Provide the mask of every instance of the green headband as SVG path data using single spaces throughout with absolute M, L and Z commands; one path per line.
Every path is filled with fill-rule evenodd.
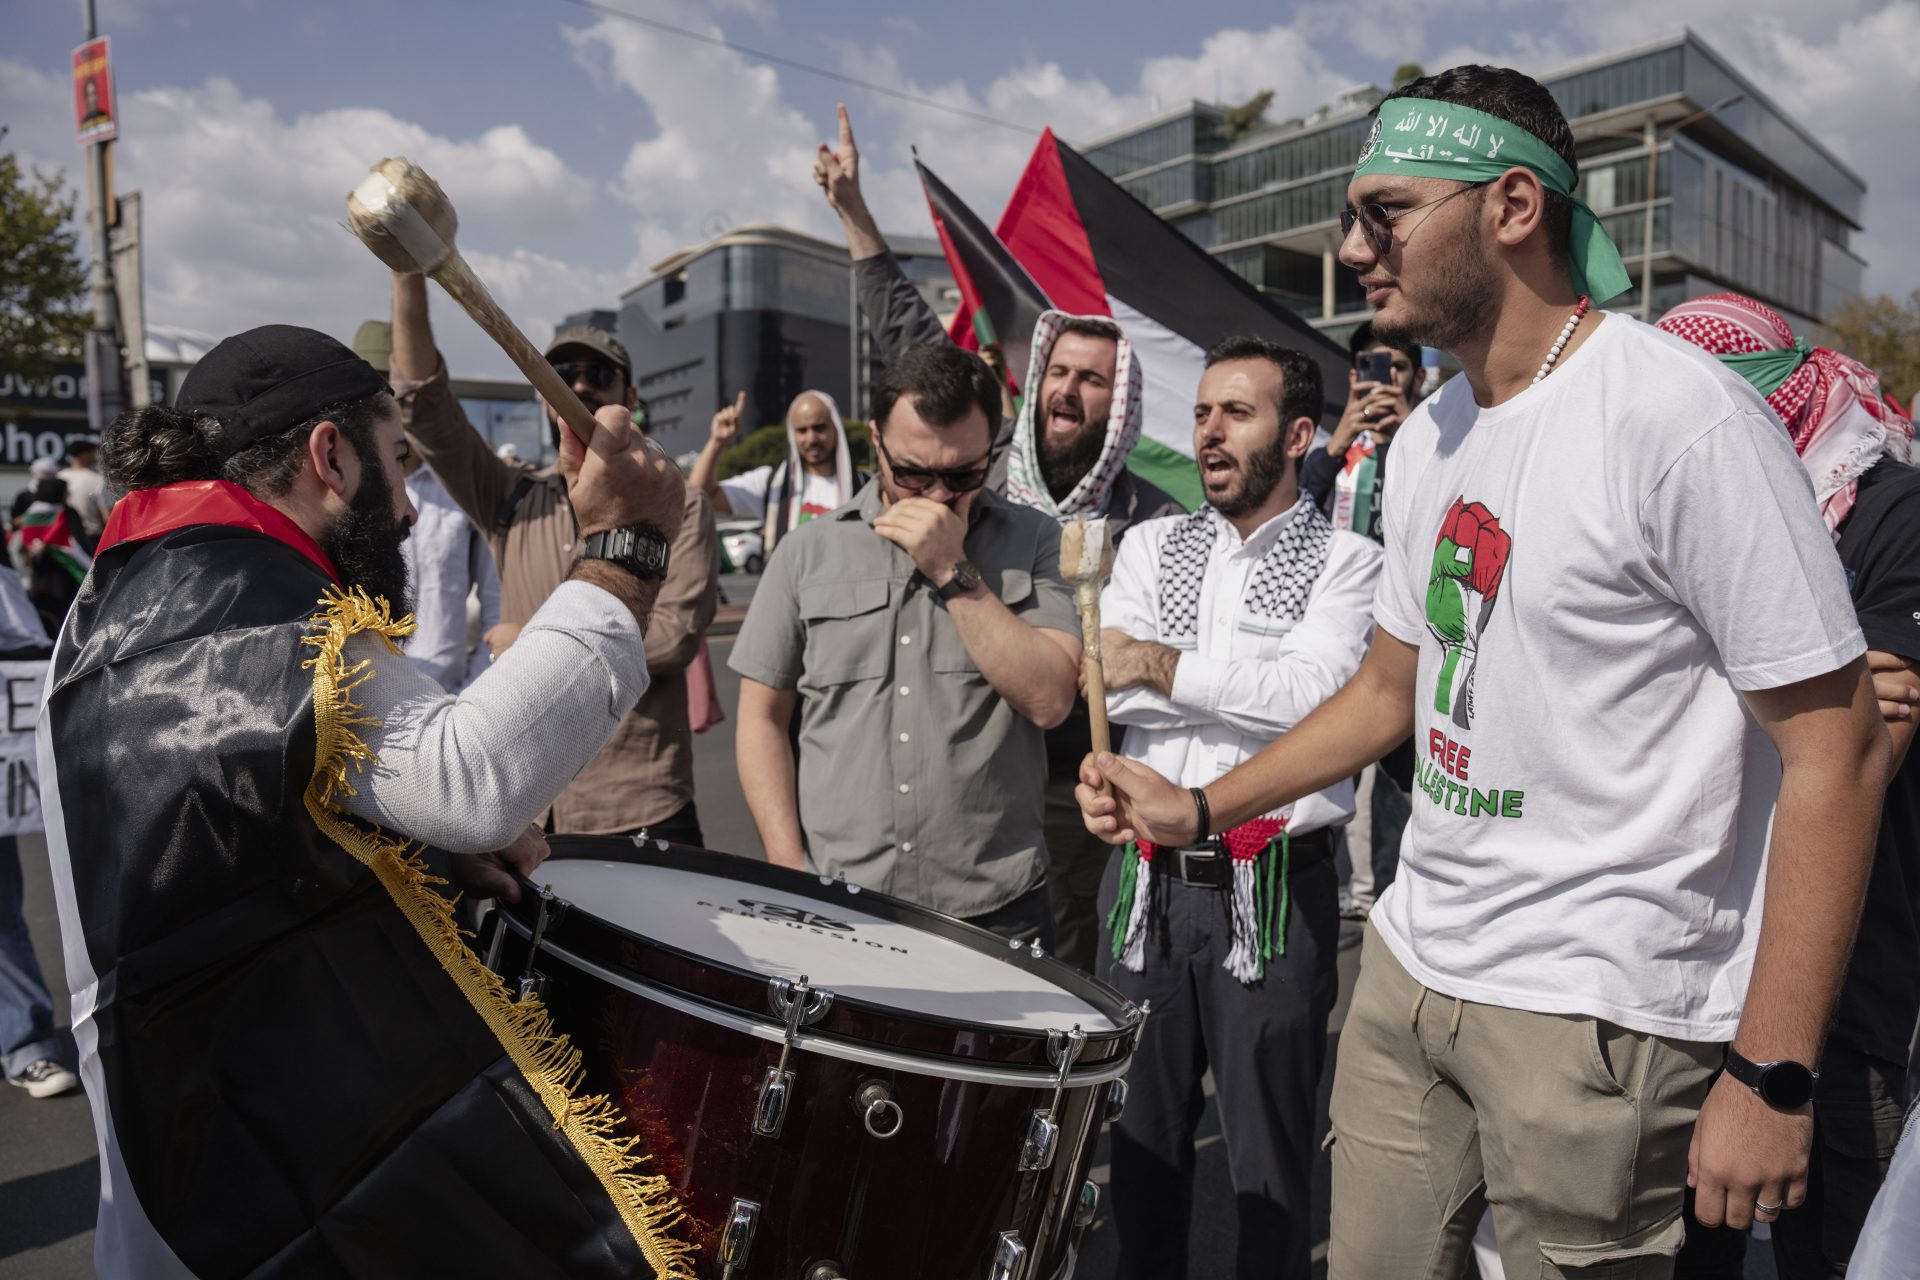
M 1619 253 L 1590 208 L 1572 194 L 1577 180 L 1569 165 L 1537 137 L 1506 120 L 1469 107 L 1410 97 L 1394 97 L 1382 103 L 1352 176 L 1395 173 L 1475 183 L 1492 181 L 1517 166 L 1534 172 L 1545 189 L 1571 199 L 1573 206 L 1571 256 L 1574 285 L 1599 305 L 1627 290 L 1632 283 Z
M 1796 338 L 1793 345 L 1785 349 L 1723 354 L 1717 355 L 1719 360 L 1750 383 L 1764 397 L 1770 397 L 1799 369 L 1812 354 L 1812 349 L 1804 338 Z

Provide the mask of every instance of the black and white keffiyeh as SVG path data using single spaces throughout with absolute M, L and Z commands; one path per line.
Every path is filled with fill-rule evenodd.
M 1332 526 L 1311 500 L 1302 500 L 1287 516 L 1250 579 L 1240 626 L 1262 632 L 1287 629 L 1303 619 L 1310 593 L 1325 566 L 1333 532 Z M 1193 648 L 1197 643 L 1200 600 L 1211 551 L 1223 519 L 1208 505 L 1174 524 L 1164 537 L 1158 568 L 1158 617 L 1160 642 L 1176 648 Z

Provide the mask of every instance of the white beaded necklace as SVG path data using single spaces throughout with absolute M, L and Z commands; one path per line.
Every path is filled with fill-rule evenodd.
M 1535 375 L 1530 385 L 1536 385 L 1549 374 L 1579 324 L 1591 306 L 1591 298 L 1583 294 L 1579 299 L 1578 303 L 1553 345 L 1547 357 Z

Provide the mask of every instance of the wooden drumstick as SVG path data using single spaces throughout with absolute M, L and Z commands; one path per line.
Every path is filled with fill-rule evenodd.
M 593 417 L 571 388 L 500 307 L 460 253 L 455 242 L 458 220 L 453 206 L 439 185 L 423 170 L 403 157 L 389 157 L 379 162 L 347 199 L 350 229 L 385 263 L 396 271 L 420 272 L 438 281 L 487 334 L 491 336 L 584 445 L 591 441 L 595 428 Z
M 1111 739 L 1107 715 L 1101 645 L 1100 592 L 1112 570 L 1115 552 L 1106 517 L 1080 517 L 1063 526 L 1060 553 L 1061 574 L 1074 588 L 1083 637 L 1083 668 L 1085 673 L 1093 752 L 1097 755 L 1111 751 Z M 1103 782 L 1101 791 L 1111 795 L 1110 785 Z

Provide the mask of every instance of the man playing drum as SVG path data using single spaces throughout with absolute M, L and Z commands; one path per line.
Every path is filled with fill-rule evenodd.
M 1343 778 L 1317 793 L 1216 834 L 1172 847 L 1132 846 L 1111 861 L 1101 899 L 1109 911 L 1102 976 L 1137 1003 L 1152 1002 L 1138 1049 L 1128 1105 L 1114 1128 L 1112 1185 L 1123 1278 L 1179 1275 L 1185 1265 L 1193 1191 L 1191 1155 L 1204 1071 L 1212 1069 L 1238 1213 L 1238 1276 L 1305 1277 L 1310 1271 L 1313 1129 L 1329 1017 L 1336 995 L 1337 891 L 1329 835 L 1354 815 L 1354 785 Z M 1239 338 L 1212 348 L 1194 403 L 1194 449 L 1209 502 L 1196 513 L 1137 524 L 1122 546 L 1102 602 L 1109 716 L 1128 726 L 1124 754 L 1190 785 L 1206 785 L 1303 719 L 1353 675 L 1367 649 L 1382 553 L 1362 534 L 1335 531 L 1297 481 L 1300 458 L 1310 445 L 1323 396 L 1315 362 L 1258 338 Z
M 1803 1198 L 1812 1121 L 1806 1104 L 1865 883 L 1888 749 L 1840 565 L 1794 450 L 1751 385 L 1629 316 L 1591 311 L 1630 283 L 1613 245 L 1574 192 L 1576 153 L 1566 120 L 1545 87 L 1512 70 L 1468 65 L 1406 85 L 1382 105 L 1349 187 L 1342 259 L 1361 273 L 1382 339 L 1442 347 L 1464 370 L 1401 427 L 1385 484 L 1386 559 L 1374 612 L 1379 634 L 1356 676 L 1318 711 L 1242 767 L 1194 792 L 1113 756 L 1084 766 L 1081 805 L 1095 834 L 1179 846 L 1345 779 L 1415 730 L 1418 786 L 1400 874 L 1371 914 L 1333 1086 L 1331 1278 L 1457 1276 L 1479 1217 L 1491 1205 L 1506 1269 L 1513 1275 L 1670 1275 L 1688 1186 L 1704 1223 L 1770 1221 Z
M 415 515 L 402 487 L 408 446 L 399 409 L 378 372 L 338 342 L 310 329 L 270 325 L 224 340 L 191 370 L 173 408 L 134 409 L 114 423 L 106 447 L 117 504 L 81 598 L 60 634 L 39 733 L 42 792 L 80 1056 L 103 1165 L 95 1260 L 103 1277 L 342 1275 L 684 1276 L 684 1247 L 666 1237 L 671 1192 L 621 1139 L 609 1107 L 575 1095 L 575 1056 L 538 1004 L 516 1003 L 466 945 L 434 870 L 508 900 L 546 850 L 528 824 L 609 739 L 649 682 L 641 637 L 686 500 L 681 476 L 662 456 L 629 451 L 626 408 L 602 409 L 590 451 L 563 433 L 561 465 L 584 552 L 511 649 L 456 698 L 398 655 L 408 583 L 400 545 Z M 640 550 L 608 557 L 608 533 Z

